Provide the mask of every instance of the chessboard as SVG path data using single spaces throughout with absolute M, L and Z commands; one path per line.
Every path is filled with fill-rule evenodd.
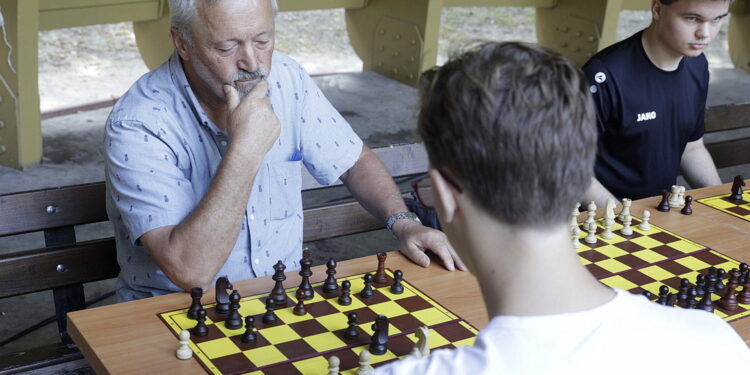
M 750 221 L 750 191 L 745 191 L 742 196 L 743 200 L 742 202 L 734 202 L 728 199 L 731 194 L 725 194 L 699 199 L 698 202 L 708 206 L 748 221 Z
M 360 351 L 368 348 L 373 332 L 371 326 L 379 314 L 387 316 L 390 324 L 387 352 L 382 355 L 372 355 L 370 365 L 377 367 L 410 354 L 417 341 L 415 332 L 421 325 L 429 328 L 429 349 L 453 348 L 473 344 L 478 330 L 448 310 L 406 281 L 402 281 L 404 292 L 395 295 L 389 288 L 393 281 L 393 273 L 386 268 L 387 282 L 373 285 L 374 295 L 366 299 L 360 298 L 359 293 L 364 287 L 363 274 L 338 278 L 339 283 L 347 280 L 351 282 L 352 303 L 346 307 L 337 302 L 338 292 L 333 294 L 323 292 L 323 282 L 312 284 L 314 296 L 305 302 L 306 315 L 300 316 L 293 314 L 296 287 L 286 289 L 288 304 L 275 309 L 279 322 L 269 325 L 262 323 L 262 317 L 266 309 L 265 303 L 268 293 L 241 298 L 239 312 L 243 317 L 255 316 L 257 341 L 249 345 L 239 340 L 245 329 L 228 330 L 223 323 L 227 316 L 216 313 L 216 303 L 204 304 L 207 316 L 208 335 L 200 337 L 191 334 L 189 346 L 200 363 L 210 374 L 325 374 L 329 356 L 339 357 L 341 374 L 354 374 L 357 369 Z M 177 337 L 182 330 L 193 330 L 197 321 L 187 318 L 188 308 L 157 314 Z M 349 339 L 343 337 L 347 326 L 347 315 L 350 311 L 358 314 L 357 338 Z
M 677 293 L 682 277 L 694 282 L 698 274 L 706 275 L 711 267 L 728 272 L 735 268 L 740 268 L 740 262 L 706 247 L 653 224 L 647 232 L 639 228 L 642 219 L 632 216 L 632 226 L 633 234 L 628 236 L 621 234 L 622 222 L 616 221 L 613 225 L 611 239 L 604 239 L 601 235 L 603 230 L 602 219 L 597 220 L 596 243 L 590 244 L 582 240 L 586 235 L 585 230 L 580 232 L 580 246 L 577 250 L 580 260 L 593 275 L 606 285 L 640 294 L 647 291 L 656 296 L 661 286 L 666 285 L 671 293 Z M 750 305 L 739 304 L 737 310 L 733 311 L 722 310 L 717 304 L 713 312 L 728 322 L 750 315 Z M 719 295 L 713 295 L 712 300 L 719 300 Z

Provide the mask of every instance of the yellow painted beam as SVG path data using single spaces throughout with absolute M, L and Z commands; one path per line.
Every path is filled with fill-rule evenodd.
M 750 73 L 750 0 L 736 0 L 732 5 L 730 9 L 730 15 L 728 31 L 729 54 L 732 61 L 736 67 L 744 70 Z
M 40 30 L 46 30 L 100 24 L 152 20 L 156 19 L 160 16 L 159 5 L 159 0 L 150 0 L 144 1 L 107 5 L 84 7 L 72 7 L 41 10 L 39 13 L 39 24 Z
M 368 0 L 278 0 L 279 10 L 282 11 L 300 11 L 324 9 L 338 9 L 342 8 L 349 9 L 356 9 L 366 7 Z
M 21 168 L 40 163 L 42 156 L 42 141 L 39 108 L 38 83 L 38 0 L 0 0 L 0 8 L 3 13 L 8 42 L 12 47 L 12 52 L 4 43 L 0 43 L 0 125 L 0 165 L 16 168 Z M 10 64 L 7 62 L 10 55 Z
M 495 7 L 499 6 L 506 7 L 538 7 L 545 8 L 554 6 L 557 0 L 444 0 L 444 7 Z
M 39 10 L 42 11 L 90 7 L 96 7 L 110 5 L 132 4 L 136 3 L 156 1 L 160 0 L 39 0 Z
M 622 10 L 650 10 L 651 0 L 622 0 Z

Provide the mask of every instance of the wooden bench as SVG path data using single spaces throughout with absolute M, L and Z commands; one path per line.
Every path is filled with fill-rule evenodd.
M 713 106 L 708 108 L 705 116 L 706 138 L 706 146 L 714 161 L 717 167 L 720 168 L 742 164 L 750 163 L 750 102 L 740 104 L 733 104 Z M 735 136 L 731 136 L 727 139 L 709 143 L 712 136 L 718 136 L 722 132 L 726 133 L 730 131 L 737 131 L 744 130 L 745 135 Z
M 53 374 L 55 366 L 83 358 L 68 337 L 66 330 L 66 313 L 87 307 L 83 292 L 84 283 L 117 277 L 119 270 L 116 258 L 115 240 L 111 237 L 82 242 L 77 242 L 75 226 L 108 220 L 105 208 L 105 183 L 94 183 L 10 194 L 0 196 L 0 237 L 31 232 L 44 231 L 45 248 L 0 255 L 0 298 L 14 296 L 51 289 L 61 343 L 13 355 L 0 356 L 0 375 L 43 369 Z M 304 241 L 309 242 L 379 229 L 385 224 L 370 215 L 355 201 L 342 201 L 304 208 Z M 396 179 L 425 174 L 429 165 L 422 144 L 405 145 L 373 149 Z M 335 188 L 342 185 L 340 180 L 330 186 L 321 186 L 303 169 L 303 193 Z M 18 306 L 25 309 L 31 306 Z

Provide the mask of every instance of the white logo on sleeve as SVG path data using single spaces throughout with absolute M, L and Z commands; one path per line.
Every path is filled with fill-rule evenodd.
M 648 120 L 652 120 L 656 119 L 656 112 L 654 111 L 650 111 L 652 112 L 639 113 L 637 116 L 637 122 L 647 121 Z
M 595 81 L 600 84 L 606 81 L 606 74 L 602 72 L 597 72 L 594 76 Z

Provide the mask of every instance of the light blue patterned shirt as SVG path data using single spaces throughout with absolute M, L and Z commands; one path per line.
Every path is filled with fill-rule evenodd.
M 155 228 L 178 224 L 191 213 L 207 192 L 230 140 L 205 114 L 187 82 L 179 56 L 175 53 L 165 64 L 141 77 L 115 105 L 106 123 L 103 148 L 106 160 L 107 212 L 115 228 L 118 259 L 121 269 L 117 284 L 118 299 L 124 301 L 180 291 L 157 266 L 139 240 L 142 235 Z M 272 274 L 274 264 L 280 259 L 291 269 L 297 268 L 301 253 L 303 221 L 301 197 L 301 162 L 320 184 L 332 184 L 359 159 L 363 143 L 341 115 L 335 110 L 301 66 L 286 55 L 274 51 L 271 72 L 268 78 L 271 104 L 281 124 L 281 133 L 277 142 L 265 156 L 255 179 L 235 247 L 217 276 L 226 275 L 234 281 Z M 215 251 L 208 247 L 202 251 Z

